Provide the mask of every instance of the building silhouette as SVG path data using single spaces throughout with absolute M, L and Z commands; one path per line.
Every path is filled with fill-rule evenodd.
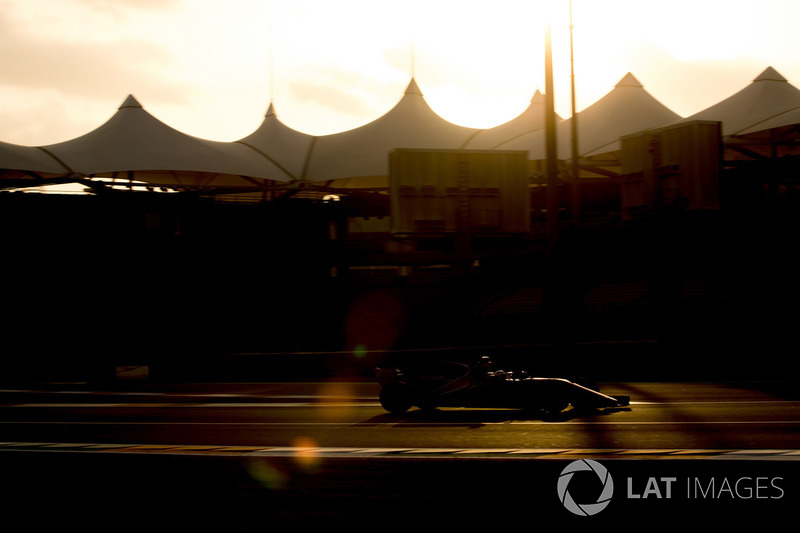
M 580 139 L 579 218 L 569 194 L 569 119 L 559 121 L 559 213 L 547 213 L 541 94 L 515 120 L 483 131 L 447 123 L 428 106 L 414 78 L 395 107 L 369 124 L 338 134 L 310 136 L 281 123 L 271 103 L 262 124 L 250 135 L 230 143 L 206 141 L 176 131 L 152 116 L 130 95 L 108 121 L 84 136 L 54 145 L 30 148 L 0 142 L 0 193 L 6 286 L 3 366 L 8 376 L 102 373 L 121 364 L 148 364 L 166 376 L 185 376 L 202 371 L 224 375 L 243 366 L 270 372 L 264 354 L 295 354 L 293 359 L 273 357 L 269 364 L 293 368 L 310 353 L 339 354 L 305 363 L 297 371 L 337 372 L 364 368 L 386 350 L 492 347 L 511 358 L 528 358 L 547 371 L 644 369 L 661 376 L 767 375 L 795 367 L 792 328 L 797 293 L 797 145 L 800 92 L 770 67 L 740 92 L 693 116 L 680 118 L 648 93 L 629 73 L 606 96 L 577 114 Z M 502 154 L 523 153 L 522 169 L 511 182 L 472 183 L 467 172 Z M 461 156 L 462 166 L 424 166 L 393 174 L 390 154 L 421 153 Z M 49 186 L 77 182 L 87 194 L 43 194 Z M 505 224 L 516 209 L 523 209 L 524 230 Z M 743 349 L 764 356 L 757 362 L 732 356 Z M 558 235 L 546 232 L 547 216 L 559 219 Z M 452 177 L 440 187 L 422 175 Z

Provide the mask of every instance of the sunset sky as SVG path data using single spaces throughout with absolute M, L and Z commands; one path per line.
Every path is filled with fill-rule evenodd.
M 3 51 L 0 84 L 0 141 L 26 145 L 46 145 L 82 135 L 109 119 L 128 94 L 133 94 L 153 116 L 188 134 L 226 142 L 244 137 L 258 127 L 272 99 L 281 120 L 294 129 L 313 134 L 333 133 L 362 125 L 386 113 L 400 98 L 413 73 L 429 105 L 443 118 L 468 127 L 492 127 L 522 113 L 536 89 L 544 90 L 544 29 L 547 19 L 552 23 L 557 113 L 570 116 L 568 0 L 406 0 L 399 2 L 367 0 L 0 0 L 0 39 Z M 800 18 L 800 3 L 795 0 L 674 0 L 664 3 L 638 0 L 573 0 L 577 105 L 579 111 L 602 97 L 630 70 L 652 95 L 681 116 L 688 116 L 740 90 L 770 65 L 795 85 L 800 85 L 800 40 L 794 26 Z

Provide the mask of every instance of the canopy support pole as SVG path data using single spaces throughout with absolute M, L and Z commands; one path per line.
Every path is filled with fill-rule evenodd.
M 580 223 L 581 215 L 581 200 L 579 186 L 579 180 L 580 164 L 578 146 L 578 136 L 576 106 L 576 98 L 574 60 L 573 29 L 574 28 L 572 14 L 572 1 L 570 0 L 569 7 L 569 15 L 570 21 L 569 25 L 570 35 L 571 91 L 571 116 L 572 166 L 572 181 L 571 185 L 572 203 L 572 212 L 573 224 L 577 228 Z
M 551 28 L 549 23 L 545 31 L 545 85 L 546 89 L 545 100 L 546 152 L 547 200 L 547 246 L 548 252 L 552 251 L 559 232 L 559 210 L 560 204 L 558 190 L 557 154 L 556 145 L 556 123 L 554 99 L 552 50 L 551 41 Z

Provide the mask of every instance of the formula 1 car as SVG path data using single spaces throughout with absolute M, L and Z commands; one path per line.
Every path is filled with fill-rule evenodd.
M 444 407 L 518 408 L 552 414 L 563 411 L 571 405 L 577 409 L 621 408 L 629 405 L 629 396 L 610 396 L 600 393 L 596 386 L 563 378 L 541 377 L 532 377 L 527 371 L 511 372 L 495 369 L 490 357 L 483 356 L 473 363 L 454 361 L 422 361 L 391 364 L 382 363 L 375 371 L 381 388 L 379 399 L 384 409 L 393 414 L 402 414 L 415 406 L 425 410 Z

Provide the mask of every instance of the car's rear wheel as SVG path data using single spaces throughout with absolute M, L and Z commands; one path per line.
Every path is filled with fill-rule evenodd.
M 570 403 L 567 399 L 553 399 L 545 402 L 540 406 L 540 410 L 547 415 L 555 415 L 562 412 L 569 407 Z
M 381 388 L 379 400 L 384 409 L 393 414 L 402 414 L 408 411 L 412 406 L 411 392 L 409 386 L 404 383 L 389 383 Z

